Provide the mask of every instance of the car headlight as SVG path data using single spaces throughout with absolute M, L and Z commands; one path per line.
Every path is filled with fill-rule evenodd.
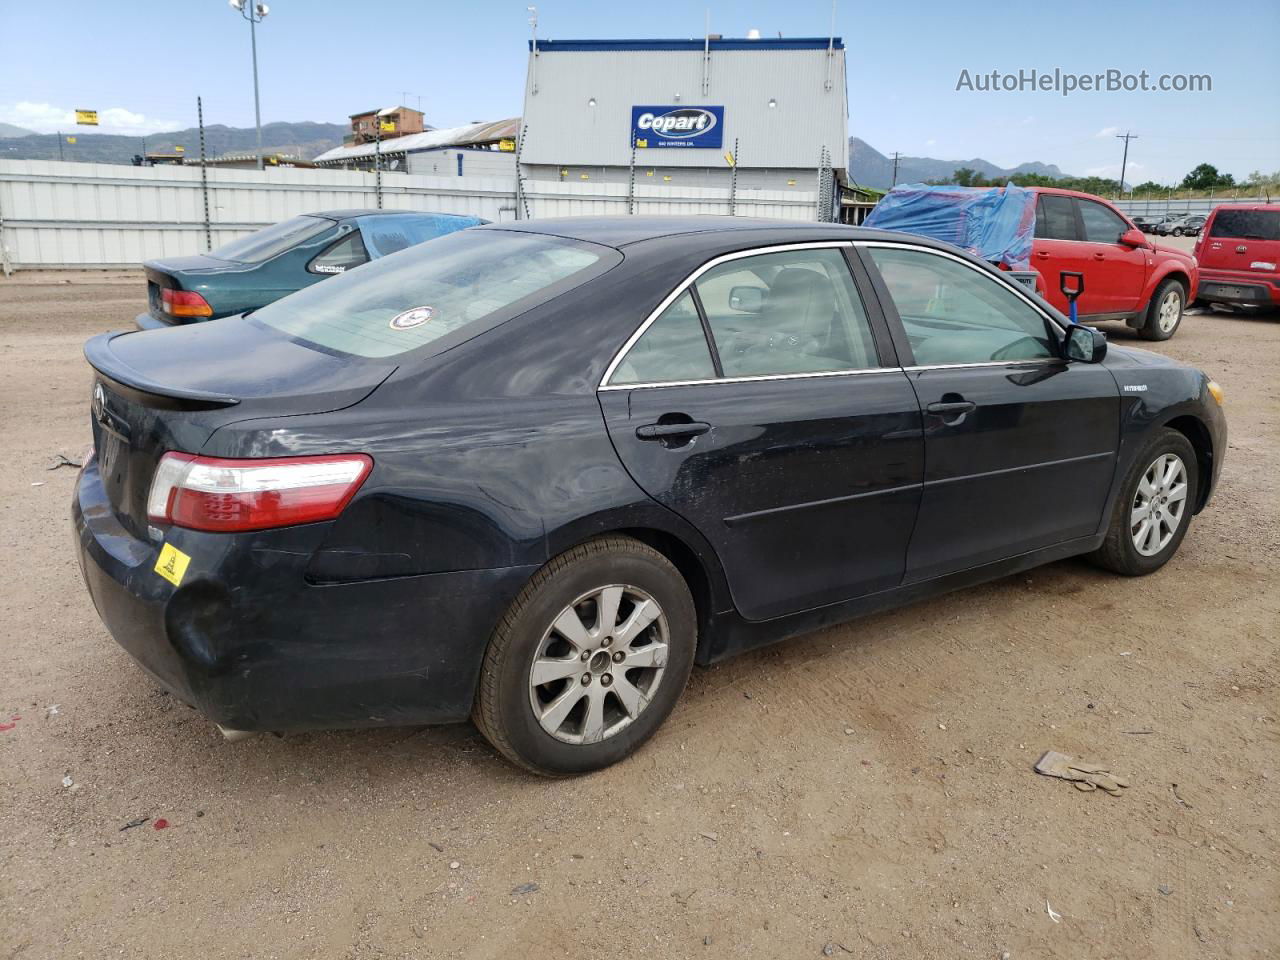
M 1214 399 L 1220 406 L 1225 404 L 1225 394 L 1222 388 L 1217 382 L 1210 379 L 1207 382 L 1207 390 Z

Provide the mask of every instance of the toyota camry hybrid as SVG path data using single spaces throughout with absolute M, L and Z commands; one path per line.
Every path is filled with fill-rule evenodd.
M 977 259 L 929 239 L 835 225 L 736 218 L 625 218 L 549 220 L 471 228 L 404 250 L 237 318 L 91 339 L 93 454 L 80 473 L 72 510 L 82 571 L 100 616 L 114 637 L 160 683 L 230 733 L 474 720 L 498 751 L 534 772 L 558 776 L 601 768 L 635 751 L 670 714 L 692 668 L 784 637 L 1077 554 L 1123 575 L 1149 574 L 1170 560 L 1213 491 L 1227 445 L 1221 390 L 1204 373 L 1145 351 L 1111 346 Z

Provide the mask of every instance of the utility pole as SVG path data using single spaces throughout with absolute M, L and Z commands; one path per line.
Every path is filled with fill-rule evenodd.
M 63 136 L 59 130 L 57 133 L 59 152 L 59 160 L 62 161 L 64 160 L 63 148 Z
M 899 152 L 895 151 L 893 155 L 893 168 L 891 188 L 896 185 L 898 167 L 898 163 L 900 156 Z
M 1120 179 L 1120 195 L 1123 196 L 1125 184 L 1125 175 L 1127 167 L 1127 153 L 1130 139 L 1137 139 L 1139 135 L 1134 135 L 1127 131 L 1125 135 L 1116 135 L 1116 138 L 1124 140 L 1124 150 L 1122 162 L 1122 169 Z

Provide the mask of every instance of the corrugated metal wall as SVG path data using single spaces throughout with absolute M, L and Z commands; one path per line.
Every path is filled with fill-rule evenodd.
M 731 150 L 737 137 L 743 166 L 778 168 L 817 168 L 821 149 L 826 146 L 836 168 L 846 168 L 848 147 L 844 49 L 832 53 L 830 71 L 831 88 L 827 90 L 828 60 L 827 50 L 713 50 L 711 56 L 709 93 L 702 93 L 702 51 L 677 50 L 541 52 L 535 64 L 537 92 L 526 88 L 521 162 L 534 164 L 629 166 L 631 113 L 633 105 L 724 105 L 724 150 Z M 702 166 L 722 163 L 717 149 L 638 149 L 637 165 Z
M 107 267 L 136 265 L 151 258 L 205 252 L 204 206 L 198 167 L 145 167 L 41 161 L 0 160 L 0 245 L 11 268 Z M 345 208 L 370 208 L 376 205 L 373 173 L 332 170 L 222 170 L 209 170 L 209 217 L 214 248 L 255 229 L 302 213 Z M 634 204 L 628 198 L 628 184 L 527 182 L 522 202 L 531 217 L 618 214 L 661 214 L 730 213 L 729 190 L 707 187 L 674 188 L 636 184 Z M 438 177 L 383 174 L 383 207 L 476 215 L 496 222 L 515 219 L 517 203 L 514 178 Z M 734 208 L 737 215 L 816 220 L 816 193 L 795 191 L 739 190 Z

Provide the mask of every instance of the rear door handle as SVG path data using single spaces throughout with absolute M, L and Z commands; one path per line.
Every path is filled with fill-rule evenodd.
M 976 409 L 976 403 L 969 401 L 956 401 L 952 402 L 936 402 L 928 404 L 926 408 L 927 413 L 946 416 L 967 413 Z
M 636 437 L 642 440 L 658 440 L 682 437 L 695 437 L 709 432 L 712 426 L 708 423 L 697 421 L 692 422 L 658 423 L 643 425 L 636 428 Z
M 1100 252 L 1095 252 L 1093 255 L 1093 259 L 1101 261 L 1106 258 L 1104 253 Z
M 1050 255 L 1047 251 L 1037 251 L 1036 255 L 1038 259 L 1049 259 Z

